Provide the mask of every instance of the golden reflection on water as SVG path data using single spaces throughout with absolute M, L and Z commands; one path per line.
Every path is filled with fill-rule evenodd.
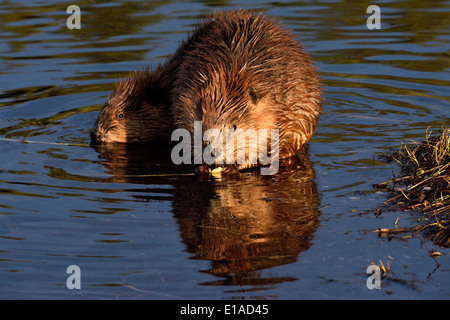
M 173 214 L 177 221 L 181 239 L 193 259 L 209 260 L 212 267 L 203 271 L 217 276 L 221 279 L 203 284 L 207 285 L 250 284 L 255 285 L 297 280 L 291 276 L 279 277 L 275 275 L 263 275 L 260 270 L 291 263 L 296 261 L 300 253 L 309 248 L 315 231 L 319 224 L 319 198 L 317 188 L 314 182 L 314 171 L 305 151 L 299 158 L 283 165 L 277 176 L 261 176 L 255 172 L 235 175 L 224 175 L 222 180 L 203 180 L 192 174 L 192 169 L 161 164 L 170 163 L 169 150 L 162 150 L 160 146 L 126 146 L 119 145 L 112 147 L 97 147 L 101 161 L 111 176 L 109 181 L 145 184 L 142 190 L 136 190 L 135 199 L 139 201 L 150 201 L 155 200 L 156 183 L 166 174 L 173 178 L 163 180 L 171 185 L 171 189 L 163 191 L 172 195 Z

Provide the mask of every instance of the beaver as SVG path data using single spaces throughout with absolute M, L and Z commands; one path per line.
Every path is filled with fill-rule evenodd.
M 169 110 L 168 91 L 170 87 L 170 77 L 168 72 L 172 72 L 169 68 L 161 66 L 152 72 L 149 68 L 135 72 L 128 77 L 117 84 L 100 111 L 93 129 L 91 132 L 91 139 L 93 143 L 130 142 L 140 142 L 165 140 L 170 139 L 170 135 L 173 123 Z
M 201 134 L 216 130 L 215 143 L 222 141 L 225 147 L 213 149 L 214 165 L 229 163 L 228 148 L 236 149 L 230 159 L 236 163 L 236 155 L 246 155 L 237 160 L 238 165 L 231 165 L 226 168 L 245 169 L 262 163 L 254 160 L 263 154 L 278 154 L 275 160 L 292 157 L 310 140 L 317 125 L 322 100 L 320 82 L 313 63 L 303 46 L 296 41 L 292 33 L 284 28 L 275 20 L 261 13 L 254 13 L 244 10 L 226 12 L 219 12 L 199 23 L 192 34 L 183 41 L 173 56 L 153 71 L 148 69 L 135 73 L 129 78 L 118 83 L 100 112 L 91 135 L 93 141 L 108 142 L 143 142 L 157 140 L 166 141 L 171 140 L 171 134 L 175 128 L 186 129 L 193 137 L 196 124 L 201 123 Z M 268 146 L 259 143 L 264 136 L 260 130 L 277 130 L 276 135 L 271 137 L 277 144 Z M 258 136 L 236 135 L 237 132 L 249 132 L 258 129 Z M 230 136 L 237 139 L 234 144 L 225 144 Z M 205 140 L 204 149 L 208 148 L 213 140 Z M 194 161 L 198 164 L 198 155 L 194 146 Z M 209 166 L 200 166 L 201 171 L 211 171 Z M 256 144 L 257 155 L 252 152 Z M 250 142 L 248 147 L 241 141 Z
M 228 12 L 219 12 L 210 18 L 199 23 L 192 36 L 196 39 L 185 46 L 185 53 L 177 68 L 177 74 L 171 93 L 173 121 L 176 127 L 186 129 L 193 135 L 196 121 L 201 121 L 202 130 L 204 134 L 211 129 L 219 133 L 216 137 L 220 147 L 213 150 L 214 161 L 212 167 L 230 163 L 225 157 L 231 144 L 224 145 L 227 138 L 238 129 L 246 130 L 278 130 L 277 151 L 280 159 L 292 157 L 310 140 L 317 125 L 319 115 L 322 109 L 321 84 L 312 60 L 300 43 L 295 40 L 293 34 L 282 26 L 275 20 L 261 13 L 254 13 L 244 10 Z M 225 165 L 226 169 L 234 168 L 239 170 L 261 165 L 250 156 L 247 148 L 244 160 L 237 164 Z M 240 134 L 231 147 L 237 148 L 230 160 L 235 160 L 240 148 L 246 148 L 245 144 L 239 143 L 249 138 Z M 203 164 L 198 172 L 210 172 L 211 168 L 210 164 Z M 271 151 L 263 145 L 258 145 L 258 153 Z M 207 147 L 214 139 L 204 142 L 203 148 Z
M 174 123 L 170 109 L 171 105 L 170 95 L 176 75 L 178 66 L 185 52 L 185 47 L 197 40 L 194 36 L 182 42 L 174 54 L 163 63 L 152 70 L 148 67 L 130 74 L 128 78 L 118 82 L 99 113 L 91 134 L 91 140 L 94 144 L 119 142 L 123 143 L 134 142 L 169 141 L 174 127 Z

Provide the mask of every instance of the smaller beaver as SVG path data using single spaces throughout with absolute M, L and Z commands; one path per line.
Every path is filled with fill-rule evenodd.
M 176 127 L 188 130 L 192 137 L 200 124 L 203 137 L 208 136 L 208 132 L 215 132 L 215 148 L 211 154 L 215 160 L 212 166 L 221 166 L 225 164 L 225 172 L 236 169 L 240 170 L 268 163 L 255 163 L 255 157 L 268 153 L 269 146 L 263 144 L 256 145 L 261 136 L 253 135 L 252 141 L 244 134 L 238 135 L 236 143 L 226 143 L 235 139 L 234 132 L 264 132 L 269 133 L 277 129 L 276 146 L 280 160 L 294 156 L 310 140 L 317 125 L 322 103 L 320 82 L 311 58 L 290 32 L 283 28 L 277 21 L 260 13 L 254 13 L 244 10 L 219 13 L 199 24 L 191 37 L 196 40 L 190 42 L 179 65 L 172 93 L 172 111 Z M 202 165 L 197 172 L 206 173 L 211 171 L 211 166 Z M 229 149 L 234 147 L 235 155 L 246 155 L 229 165 L 235 158 Z M 203 148 L 209 151 L 214 140 L 204 141 Z M 199 163 L 199 152 L 194 147 L 194 162 Z M 256 155 L 249 152 L 250 147 L 257 151 Z M 203 164 L 212 164 L 207 162 L 203 152 Z M 217 148 L 217 143 L 224 145 Z
M 91 138 L 93 142 L 109 143 L 116 142 L 126 143 L 131 142 L 161 141 L 170 139 L 170 135 L 173 129 L 173 122 L 169 110 L 170 103 L 168 99 L 170 87 L 170 78 L 169 69 L 161 66 L 152 72 L 148 69 L 134 72 L 129 78 L 117 83 L 113 91 L 108 98 L 99 114 L 94 127 L 91 133 Z

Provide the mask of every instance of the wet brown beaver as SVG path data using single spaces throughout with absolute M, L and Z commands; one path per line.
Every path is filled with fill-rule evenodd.
M 111 143 L 112 142 L 139 142 L 165 140 L 169 140 L 173 128 L 173 124 L 169 109 L 170 104 L 169 99 L 169 91 L 172 83 L 171 76 L 173 73 L 173 67 L 168 64 L 160 66 L 154 71 L 147 69 L 141 71 L 137 71 L 128 78 L 116 84 L 115 88 L 106 101 L 98 116 L 94 127 L 91 133 L 91 138 L 93 142 Z
M 278 137 L 279 159 L 295 156 L 300 148 L 309 141 L 316 127 L 321 109 L 321 92 L 320 83 L 311 59 L 302 46 L 295 40 L 293 35 L 274 20 L 262 14 L 257 14 L 246 11 L 219 12 L 210 19 L 199 24 L 192 36 L 196 39 L 186 46 L 183 58 L 179 65 L 172 92 L 172 110 L 176 128 L 185 128 L 194 136 L 194 121 L 201 121 L 202 132 L 206 133 L 210 129 L 216 129 L 214 138 L 204 144 L 206 146 L 215 140 L 224 145 L 212 150 L 213 164 L 242 169 L 257 165 L 254 158 L 269 148 L 258 143 L 258 154 L 251 156 L 248 149 L 245 152 L 245 159 L 236 165 L 226 165 L 236 160 L 240 148 L 246 148 L 242 140 L 249 142 L 247 148 L 257 142 L 260 136 L 252 140 L 244 135 L 239 135 L 235 143 L 230 143 L 225 146 L 225 142 L 238 128 L 244 131 L 266 129 L 278 129 Z M 235 156 L 228 159 L 226 155 L 230 147 L 236 148 Z M 199 171 L 210 170 L 208 166 Z
M 240 11 L 217 13 L 211 18 L 199 23 L 196 29 L 180 46 L 174 55 L 164 64 L 153 71 L 146 70 L 136 73 L 130 78 L 118 84 L 101 111 L 91 135 L 94 140 L 105 142 L 141 142 L 155 140 L 169 141 L 174 128 L 186 129 L 193 138 L 196 124 L 200 123 L 201 134 L 211 132 L 214 128 L 219 134 L 201 146 L 207 148 L 214 139 L 225 146 L 213 149 L 213 164 L 242 169 L 261 164 L 260 155 L 268 152 L 272 155 L 278 150 L 280 159 L 291 157 L 310 139 L 316 127 L 321 107 L 321 92 L 319 80 L 311 59 L 292 34 L 266 15 Z M 236 142 L 226 144 L 227 139 L 235 132 L 250 132 L 255 130 L 257 135 L 236 135 Z M 278 136 L 271 136 L 267 144 L 259 143 L 264 136 L 262 130 L 270 137 L 271 129 L 277 130 Z M 200 149 L 200 161 L 193 147 L 195 163 L 206 163 L 205 158 Z M 231 147 L 235 153 L 228 157 L 228 152 Z M 210 170 L 209 166 L 202 166 L 202 170 Z M 275 148 L 269 144 L 276 140 Z M 251 152 L 256 147 L 256 154 Z M 245 156 L 240 156 L 243 149 Z M 226 165 L 230 163 L 239 165 Z
M 101 109 L 91 134 L 92 142 L 110 143 L 115 142 L 127 143 L 132 142 L 165 141 L 169 141 L 174 127 L 174 123 L 170 109 L 171 105 L 170 96 L 178 66 L 184 54 L 186 46 L 195 40 L 195 36 L 182 43 L 173 55 L 153 70 L 148 68 L 133 73 L 128 78 L 117 83 L 114 89 Z

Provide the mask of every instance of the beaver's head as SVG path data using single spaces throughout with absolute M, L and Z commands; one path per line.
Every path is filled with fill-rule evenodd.
M 267 150 L 271 150 L 271 129 L 278 129 L 275 117 L 276 110 L 272 110 L 272 104 L 267 93 L 268 88 L 263 87 L 265 81 L 260 81 L 255 73 L 242 69 L 238 61 L 230 67 L 218 59 L 215 64 L 210 64 L 216 69 L 206 70 L 199 69 L 194 79 L 186 79 L 183 90 L 178 90 L 174 98 L 176 126 L 189 130 L 192 138 L 196 133 L 201 132 L 203 141 L 203 151 L 193 149 L 194 162 L 224 167 L 228 170 L 235 169 L 239 170 L 270 163 L 270 161 L 261 161 L 261 154 L 267 155 Z M 201 120 L 201 128 L 197 127 Z M 198 156 L 202 156 L 201 163 Z
M 171 123 L 170 116 L 167 110 L 168 106 L 168 95 L 158 82 L 153 72 L 147 70 L 136 72 L 128 78 L 118 83 L 106 101 L 99 114 L 94 127 L 91 133 L 92 142 L 110 143 L 117 142 L 123 143 L 134 142 L 142 142 L 160 140 L 171 136 L 170 129 L 166 128 Z

